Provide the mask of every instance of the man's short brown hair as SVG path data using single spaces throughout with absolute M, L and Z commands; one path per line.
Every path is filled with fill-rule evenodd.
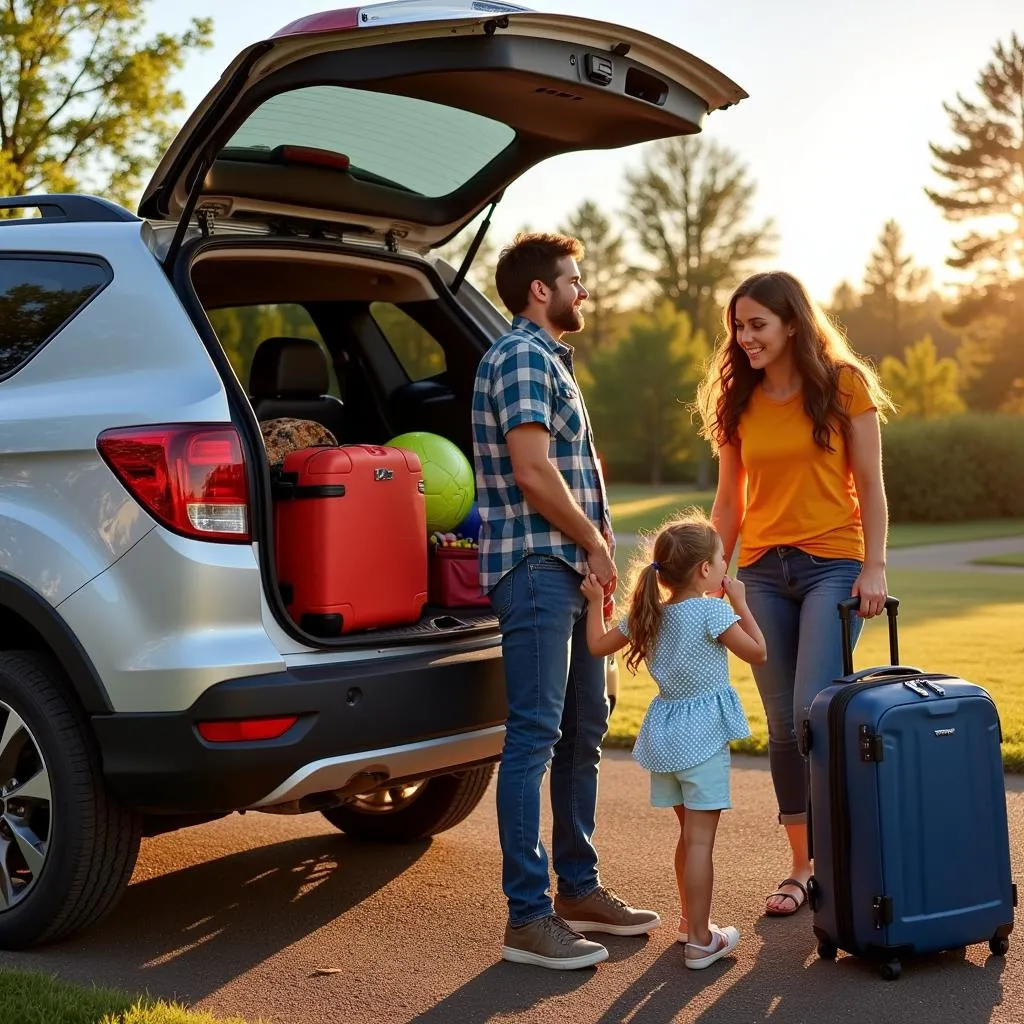
M 570 257 L 578 261 L 584 257 L 584 247 L 578 239 L 558 233 L 521 233 L 517 234 L 512 243 L 501 251 L 495 271 L 495 284 L 500 298 L 513 315 L 519 315 L 529 304 L 530 290 L 533 281 L 538 280 L 553 288 L 558 272 L 558 262 L 565 257 Z

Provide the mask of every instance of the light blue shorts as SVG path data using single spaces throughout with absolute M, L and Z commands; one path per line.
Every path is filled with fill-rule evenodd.
M 657 807 L 673 807 L 681 805 L 690 810 L 722 810 L 731 808 L 730 779 L 731 755 L 729 745 L 725 744 L 719 751 L 703 762 L 682 771 L 673 773 L 651 772 L 651 805 Z

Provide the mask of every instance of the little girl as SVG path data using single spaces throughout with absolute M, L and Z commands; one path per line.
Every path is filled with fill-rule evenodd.
M 727 650 L 751 664 L 762 664 L 767 656 L 764 638 L 746 603 L 743 583 L 728 577 L 722 541 L 703 513 L 697 510 L 682 514 L 660 530 L 643 555 L 643 564 L 635 576 L 627 619 L 606 631 L 602 611 L 604 591 L 595 574 L 587 577 L 580 588 L 588 601 L 587 642 L 593 656 L 608 656 L 628 645 L 626 664 L 632 673 L 644 661 L 660 690 L 648 708 L 634 747 L 634 758 L 651 773 L 651 805 L 673 808 L 681 826 L 675 857 L 675 869 L 682 910 L 678 938 L 683 944 L 686 968 L 703 969 L 737 948 L 738 929 L 710 924 L 713 883 L 713 847 L 721 810 L 730 808 L 730 741 L 751 735 L 737 694 L 729 680 Z M 733 608 L 720 599 L 724 593 Z

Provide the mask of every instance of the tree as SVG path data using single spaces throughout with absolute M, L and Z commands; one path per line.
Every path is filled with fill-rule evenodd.
M 0 194 L 14 195 L 39 191 L 55 192 L 86 189 L 104 193 L 126 204 L 139 188 L 142 172 L 167 145 L 175 130 L 170 116 L 184 107 L 183 95 L 167 85 L 174 72 L 183 68 L 189 52 L 212 45 L 212 20 L 195 18 L 180 37 L 162 32 L 146 43 L 139 39 L 145 20 L 145 4 L 136 0 L 9 0 L 0 14 Z
M 1024 304 L 1024 43 L 1013 33 L 1008 43 L 997 43 L 993 57 L 978 77 L 979 102 L 957 95 L 957 104 L 944 104 L 958 143 L 947 147 L 931 145 L 936 172 L 952 184 L 948 191 L 925 190 L 949 221 L 970 225 L 966 235 L 955 242 L 956 255 L 946 260 L 950 266 L 975 275 L 962 289 L 958 308 L 949 315 L 949 323 L 972 336 L 972 363 L 979 370 L 969 389 L 970 404 L 983 409 L 1017 406 L 1024 379 L 1024 339 L 1020 311 Z
M 930 336 L 926 336 L 905 349 L 903 362 L 894 356 L 887 356 L 881 361 L 880 371 L 883 383 L 890 392 L 901 416 L 932 419 L 963 412 L 965 407 L 959 395 L 960 368 L 956 360 L 950 357 L 938 358 L 933 340 Z
M 1024 308 L 1024 277 L 1003 286 L 996 297 L 991 289 L 962 298 L 960 305 L 949 317 L 959 327 L 962 341 L 958 357 L 965 370 L 965 398 L 972 409 L 1021 412 L 1024 393 L 1024 323 L 1021 312 Z
M 830 305 L 828 310 L 830 314 L 840 319 L 858 308 L 861 302 L 861 297 L 847 280 L 843 280 L 834 290 Z
M 900 343 L 906 305 L 920 301 L 929 276 L 926 269 L 915 267 L 913 257 L 903 252 L 903 234 L 896 220 L 890 219 L 885 222 L 875 250 L 871 254 L 865 271 L 863 304 L 881 323 L 893 342 Z
M 929 292 L 915 302 L 902 302 L 899 314 L 899 332 L 894 337 L 891 326 L 882 317 L 878 303 L 859 293 L 847 282 L 842 282 L 835 290 L 827 311 L 838 323 L 847 335 L 856 351 L 877 363 L 886 356 L 901 357 L 907 344 L 927 334 L 931 336 L 939 356 L 951 356 L 963 349 L 963 337 L 952 331 L 946 321 L 950 308 L 949 303 L 936 292 Z M 962 383 L 968 379 L 964 374 Z
M 948 147 L 931 144 L 930 149 L 937 162 L 933 169 L 952 184 L 946 194 L 926 188 L 927 195 L 951 222 L 983 222 L 954 243 L 957 254 L 946 262 L 952 267 L 976 272 L 979 283 L 1000 283 L 1024 273 L 1024 43 L 1013 33 L 1008 44 L 1000 42 L 994 47 L 994 58 L 982 71 L 977 82 L 982 102 L 973 102 L 958 93 L 956 104 L 943 104 L 959 143 Z
M 627 196 L 626 219 L 649 262 L 644 275 L 681 311 L 685 312 L 696 330 L 704 330 L 710 337 L 718 333 L 721 289 L 736 282 L 753 263 L 772 254 L 774 239 L 770 220 L 754 226 L 750 222 L 754 183 L 748 178 L 746 168 L 732 151 L 696 136 L 684 136 L 653 143 L 639 171 L 627 173 Z
M 629 477 L 641 474 L 654 485 L 663 482 L 667 469 L 699 458 L 702 443 L 693 430 L 688 406 L 694 399 L 697 382 L 709 350 L 704 334 L 693 332 L 689 316 L 676 310 L 670 301 L 665 300 L 651 313 L 636 314 L 627 334 L 616 346 L 595 353 L 588 367 L 592 378 L 588 403 L 604 457 L 612 468 Z
M 624 252 L 624 240 L 622 234 L 614 230 L 610 220 L 592 200 L 585 200 L 569 218 L 560 231 L 580 239 L 585 251 L 581 268 L 583 282 L 589 293 L 585 308 L 586 326 L 581 335 L 574 337 L 573 342 L 586 359 L 588 353 L 599 351 L 607 346 L 612 339 L 614 322 L 624 293 L 629 283 L 629 269 Z

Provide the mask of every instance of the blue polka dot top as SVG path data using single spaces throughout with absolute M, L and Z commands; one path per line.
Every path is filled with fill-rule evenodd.
M 647 710 L 633 750 L 634 757 L 644 768 L 654 772 L 678 772 L 704 762 L 731 740 L 750 736 L 749 726 L 737 693 L 729 681 L 728 652 L 717 638 L 740 618 L 723 599 L 700 597 L 665 605 L 659 635 L 646 664 L 660 691 Z M 628 637 L 627 621 L 620 622 L 619 629 Z

